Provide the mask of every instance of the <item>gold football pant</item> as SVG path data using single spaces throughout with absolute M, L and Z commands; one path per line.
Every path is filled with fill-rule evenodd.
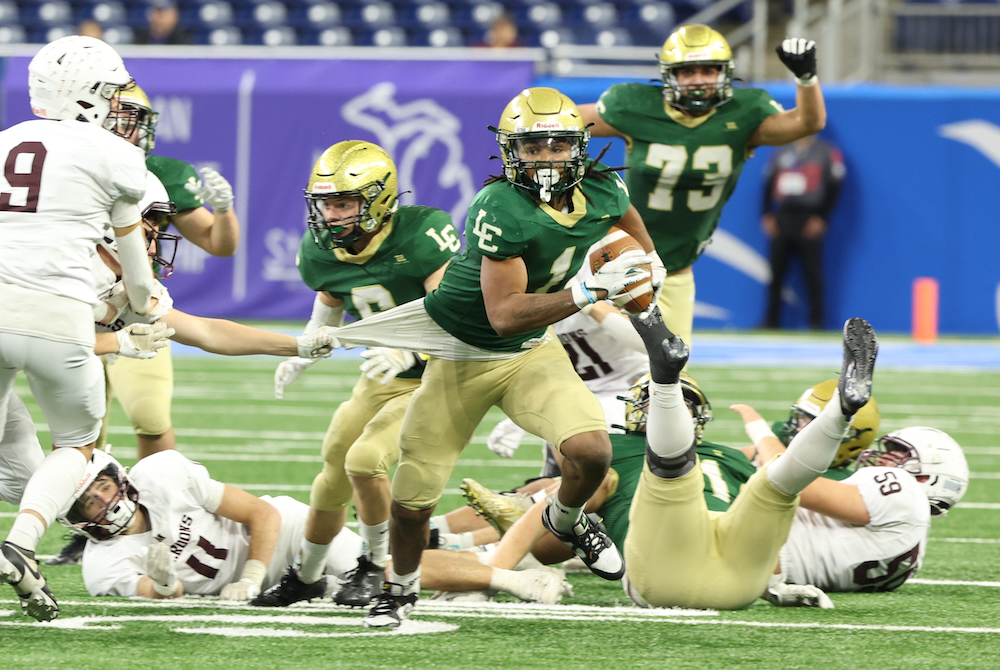
M 607 431 L 601 405 L 580 379 L 559 341 L 552 339 L 513 358 L 489 361 L 451 361 L 431 357 L 421 383 L 407 410 L 400 435 L 400 463 L 392 482 L 393 499 L 407 509 L 418 510 L 433 507 L 439 499 L 461 453 L 489 408 L 496 405 L 520 427 L 559 447 L 568 438 L 589 431 Z
M 730 610 L 748 607 L 763 594 L 776 565 L 779 551 L 786 540 L 798 505 L 798 497 L 782 493 L 768 480 L 765 467 L 751 478 L 727 512 L 710 512 L 705 503 L 703 473 L 699 462 L 691 471 L 679 478 L 665 479 L 653 475 L 645 464 L 630 510 L 629 527 L 624 546 L 629 594 L 641 604 L 658 607 L 708 608 Z
M 334 414 L 322 444 L 323 469 L 314 479 L 309 505 L 320 511 L 336 511 L 345 508 L 352 499 L 353 489 L 348 476 L 371 478 L 387 474 L 388 468 L 399 460 L 398 437 L 406 409 L 414 392 L 420 385 L 420 379 L 402 379 L 397 377 L 385 385 L 380 384 L 381 376 L 370 380 L 362 373 L 352 392 L 351 398 L 341 404 Z
M 154 436 L 164 434 L 171 426 L 171 407 L 173 387 L 172 359 L 169 348 L 160 349 L 153 359 L 135 359 L 116 355 L 111 364 L 105 360 L 107 407 L 100 435 L 96 446 L 103 449 L 106 444 L 112 393 L 117 398 L 136 434 Z
M 673 274 L 666 277 L 663 289 L 659 297 L 658 303 L 666 325 L 672 332 L 680 337 L 688 346 L 692 348 L 692 338 L 695 295 L 695 284 L 693 271 L 679 274 Z

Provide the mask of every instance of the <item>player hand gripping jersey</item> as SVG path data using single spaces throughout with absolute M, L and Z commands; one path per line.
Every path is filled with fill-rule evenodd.
M 669 274 L 660 297 L 660 307 L 670 329 L 690 345 L 695 291 L 691 267 L 708 244 L 745 164 L 756 146 L 785 144 L 820 130 L 825 126 L 825 105 L 815 74 L 815 44 L 805 40 L 786 40 L 777 52 L 797 77 L 796 109 L 785 111 L 762 89 L 733 88 L 733 54 L 723 35 L 705 25 L 690 25 L 679 28 L 664 43 L 660 57 L 663 86 L 634 83 L 615 84 L 603 93 L 598 103 L 580 107 L 595 136 L 625 138 L 627 146 L 626 179 L 635 205 L 643 219 Z
M 89 275 L 90 260 L 105 231 L 112 228 L 122 248 L 123 277 L 129 301 L 138 313 L 153 313 L 158 307 L 152 293 L 155 284 L 146 258 L 137 202 L 145 190 L 145 171 L 140 151 L 123 140 L 135 123 L 134 113 L 118 108 L 118 95 L 133 82 L 121 59 L 109 45 L 93 38 L 70 36 L 45 45 L 27 66 L 32 111 L 44 120 L 26 121 L 0 132 L 0 155 L 5 156 L 7 190 L 0 197 L 0 227 L 5 232 L 0 254 L 0 401 L 5 402 L 17 371 L 23 368 L 49 425 L 55 449 L 36 470 L 24 492 L 19 513 L 0 551 L 0 580 L 12 585 L 26 614 L 41 621 L 56 618 L 59 608 L 38 569 L 33 553 L 42 534 L 72 496 L 98 434 L 104 409 L 101 366 L 94 354 L 93 309 L 96 297 Z
M 320 324 L 340 325 L 344 311 L 362 322 L 393 307 L 419 299 L 437 285 L 449 259 L 461 248 L 448 213 L 430 207 L 398 206 L 397 168 L 384 150 L 369 142 L 347 141 L 333 145 L 318 159 L 305 192 L 310 212 L 309 228 L 302 240 L 298 264 L 304 282 L 318 293 L 307 331 Z M 399 460 L 398 435 L 410 398 L 419 386 L 424 363 L 409 352 L 373 347 L 363 354 L 367 357 L 350 399 L 338 406 L 322 444 L 323 469 L 313 481 L 309 516 L 298 560 L 277 586 L 253 602 L 260 606 L 283 606 L 312 597 L 322 597 L 327 590 L 323 567 L 326 547 L 343 527 L 353 495 L 365 548 L 356 568 L 334 595 L 335 603 L 365 607 L 376 594 L 384 578 L 388 554 L 388 530 L 390 491 L 387 469 Z M 279 366 L 275 378 L 277 396 L 312 362 L 292 358 Z
M 401 462 L 393 480 L 393 562 L 389 584 L 364 623 L 369 626 L 398 626 L 415 603 L 419 589 L 419 559 L 426 542 L 427 523 L 461 452 L 489 407 L 497 405 L 520 426 L 556 445 L 571 463 L 559 493 L 548 512 L 560 536 L 578 547 L 597 573 L 616 579 L 623 567 L 616 548 L 581 513 L 583 504 L 602 481 L 611 452 L 600 406 L 580 381 L 561 346 L 545 336 L 545 327 L 650 275 L 634 266 L 656 260 L 638 252 L 606 263 L 590 282 L 563 289 L 585 260 L 586 251 L 616 223 L 650 251 L 651 243 L 620 179 L 586 157 L 588 134 L 573 102 L 554 89 L 536 88 L 523 91 L 503 111 L 497 134 L 504 162 L 504 177 L 493 180 L 474 198 L 466 224 L 467 249 L 448 266 L 440 286 L 425 298 L 340 329 L 337 337 L 346 345 L 383 345 L 432 354 L 400 431 Z
M 127 475 L 119 463 L 108 454 L 96 450 L 73 506 L 60 521 L 87 534 L 90 539 L 84 554 L 83 575 L 87 590 L 95 596 L 170 598 L 186 594 L 221 595 L 223 599 L 246 601 L 262 589 L 274 584 L 294 557 L 302 533 L 307 506 L 287 496 L 259 498 L 211 478 L 205 467 L 171 450 L 142 459 Z M 361 541 L 352 531 L 344 529 L 331 547 L 326 568 L 335 575 L 351 569 Z

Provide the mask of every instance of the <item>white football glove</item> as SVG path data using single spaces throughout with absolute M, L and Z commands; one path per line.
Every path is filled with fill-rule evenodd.
M 217 171 L 209 167 L 203 167 L 200 171 L 202 178 L 200 183 L 187 183 L 183 186 L 191 193 L 199 197 L 216 211 L 225 211 L 231 209 L 234 198 L 232 188 L 228 181 Z
M 784 583 L 785 574 L 772 575 L 763 598 L 774 605 L 781 607 L 818 607 L 822 609 L 834 609 L 834 604 L 826 593 L 814 585 L 796 585 Z
M 651 282 L 654 290 L 654 292 L 650 306 L 647 310 L 639 314 L 640 319 L 644 319 L 648 317 L 652 309 L 657 305 L 665 283 L 667 272 L 665 267 L 657 252 L 655 251 L 648 255 L 651 257 L 651 264 L 653 273 Z
M 652 258 L 640 250 L 633 250 L 625 253 L 600 267 L 598 271 L 585 281 L 574 285 L 572 289 L 574 300 L 578 307 L 582 307 L 599 299 L 593 292 L 597 290 L 605 290 L 607 294 L 606 299 L 612 300 L 630 286 L 651 276 L 650 272 L 637 266 L 653 262 Z
M 250 580 L 242 579 L 241 580 L 225 585 L 220 592 L 220 600 L 247 602 L 260 594 L 260 587 Z
M 283 399 L 283 392 L 284 388 L 292 383 L 307 369 L 315 363 L 317 359 L 308 359 L 300 357 L 290 357 L 280 363 L 276 370 L 274 378 L 274 388 L 275 398 L 279 400 Z
M 149 359 L 155 357 L 158 349 L 170 346 L 170 338 L 175 334 L 175 330 L 160 322 L 149 324 L 136 323 L 125 327 L 115 333 L 119 346 L 118 354 L 126 357 L 140 359 Z
M 168 544 L 157 543 L 148 547 L 145 559 L 145 573 L 153 582 L 154 590 L 161 595 L 168 596 L 172 595 L 176 592 L 178 585 L 175 563 Z
M 329 357 L 334 349 L 341 346 L 335 335 L 337 328 L 325 326 L 297 337 L 298 357 L 305 359 L 313 359 Z
M 502 421 L 492 430 L 487 439 L 487 446 L 490 451 L 503 458 L 511 458 L 519 447 L 526 431 L 515 424 L 512 420 L 508 418 Z
M 367 360 L 361 364 L 360 369 L 370 379 L 374 379 L 382 374 L 381 385 L 387 384 L 400 373 L 413 367 L 417 360 L 416 355 L 411 352 L 381 347 L 373 347 L 368 349 L 360 355 Z
M 147 314 L 137 315 L 138 319 L 147 322 L 154 322 L 169 312 L 173 306 L 173 301 L 167 289 L 159 282 L 155 282 L 155 286 L 151 295 L 157 299 L 157 303 Z

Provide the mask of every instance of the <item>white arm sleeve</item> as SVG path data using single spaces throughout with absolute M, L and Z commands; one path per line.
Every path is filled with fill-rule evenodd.
M 127 198 L 122 198 L 114 202 L 110 215 L 112 226 L 116 228 L 122 228 L 131 226 L 140 222 L 142 217 L 138 206 L 138 202 Z
M 610 335 L 616 340 L 628 348 L 641 354 L 646 355 L 647 351 L 643 342 L 640 336 L 628 318 L 619 313 L 612 313 L 607 315 L 599 325 Z
M 338 327 L 342 326 L 343 320 L 344 310 L 343 306 L 337 307 L 331 307 L 325 304 L 321 301 L 320 294 L 317 292 L 314 302 L 312 313 L 303 333 L 309 333 L 321 327 L 327 326 Z
M 126 235 L 117 237 L 118 252 L 123 274 L 123 280 L 131 307 L 137 314 L 144 314 L 150 311 L 150 300 L 156 288 L 148 255 L 144 233 L 140 225 Z

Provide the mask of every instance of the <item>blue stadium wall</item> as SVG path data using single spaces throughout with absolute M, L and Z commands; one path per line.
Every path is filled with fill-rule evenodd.
M 343 139 L 362 138 L 386 145 L 399 163 L 404 204 L 418 202 L 451 211 L 457 229 L 464 229 L 464 209 L 485 177 L 499 171 L 494 138 L 485 126 L 495 124 L 503 105 L 520 89 L 531 84 L 556 85 L 581 104 L 594 101 L 613 80 L 591 79 L 536 80 L 527 62 L 129 59 L 130 70 L 145 86 L 161 116 L 156 153 L 216 167 L 232 181 L 247 234 L 234 259 L 209 258 L 187 244 L 169 284 L 178 306 L 194 314 L 248 318 L 307 318 L 312 294 L 299 280 L 294 260 L 304 227 L 305 209 L 301 194 L 313 161 L 326 146 Z M 1000 321 L 1000 207 L 1000 90 L 866 86 L 826 87 L 829 123 L 822 135 L 842 148 L 848 169 L 842 198 L 832 218 L 826 251 L 827 327 L 836 329 L 848 316 L 864 315 L 881 331 L 907 332 L 910 327 L 912 282 L 916 277 L 933 276 L 940 282 L 940 329 L 942 333 L 997 334 Z M 697 328 L 750 328 L 761 322 L 768 276 L 765 241 L 759 226 L 763 169 L 772 149 L 762 147 L 749 162 L 723 216 L 716 238 L 697 265 Z M 27 96 L 27 58 L 8 58 L 4 65 L 3 127 L 31 118 Z M 795 328 L 806 322 L 801 276 L 793 276 L 785 324 Z M 764 85 L 787 109 L 794 105 L 794 87 L 784 84 Z M 604 162 L 622 165 L 623 145 L 616 141 Z M 594 139 L 592 155 L 607 141 Z

